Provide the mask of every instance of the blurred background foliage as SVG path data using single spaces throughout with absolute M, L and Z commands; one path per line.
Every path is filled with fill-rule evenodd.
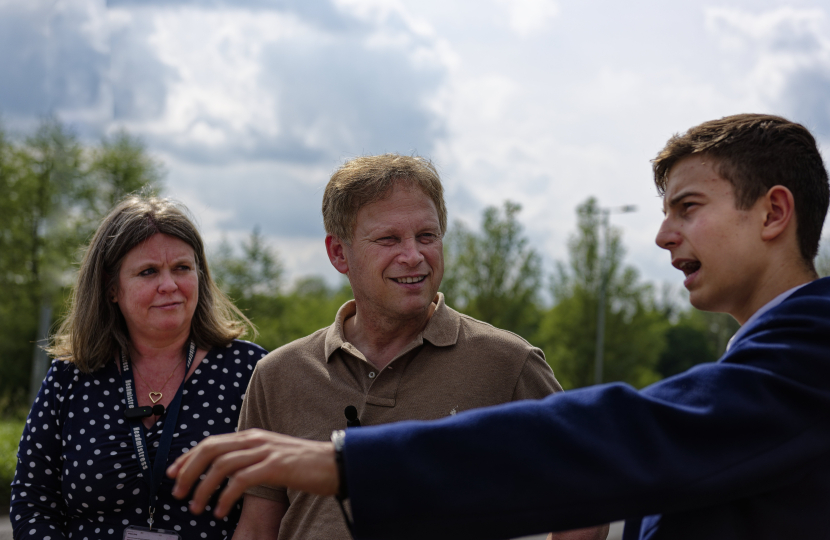
M 682 288 L 643 282 L 635 268 L 624 263 L 625 249 L 620 229 L 610 227 L 602 251 L 600 245 L 601 212 L 597 200 L 591 197 L 576 208 L 576 225 L 568 243 L 568 260 L 558 262 L 552 274 L 545 274 L 541 255 L 524 234 L 519 219 L 521 206 L 511 201 L 485 210 L 478 230 L 456 221 L 445 238 L 446 269 L 442 288 L 450 307 L 516 333 L 541 348 L 565 389 L 593 384 L 601 260 L 604 252 L 607 286 L 605 308 L 604 381 L 621 381 L 640 387 L 686 370 L 697 363 L 715 361 L 738 326 L 728 315 L 698 312 L 688 306 Z M 126 194 L 141 190 L 163 192 L 163 167 L 148 155 L 141 141 L 122 131 L 90 147 L 82 145 L 72 132 L 54 118 L 47 118 L 29 137 L 11 137 L 0 128 L 0 326 L 0 416 L 20 420 L 29 409 L 29 386 L 36 341 L 46 330 L 37 323 L 43 312 L 52 328 L 62 313 L 82 250 L 102 216 Z M 334 287 L 318 276 L 306 276 L 287 284 L 278 252 L 256 229 L 238 246 L 225 239 L 211 251 L 210 268 L 215 279 L 260 330 L 257 342 L 270 350 L 331 324 L 338 308 L 352 296 L 346 279 Z M 822 275 L 830 274 L 830 254 L 824 249 L 816 262 Z

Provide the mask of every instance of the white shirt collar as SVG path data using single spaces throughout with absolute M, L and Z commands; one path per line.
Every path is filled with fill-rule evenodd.
M 808 282 L 792 288 L 780 294 L 756 311 L 734 335 L 729 341 L 725 350 L 728 352 L 732 346 L 739 338 L 745 334 L 747 329 L 762 315 L 781 303 L 798 290 L 809 283 Z

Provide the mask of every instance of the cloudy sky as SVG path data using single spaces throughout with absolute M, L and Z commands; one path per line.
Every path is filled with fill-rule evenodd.
M 606 207 L 636 204 L 638 212 L 611 217 L 624 233 L 628 262 L 638 267 L 646 279 L 680 284 L 681 278 L 652 240 L 661 220 L 660 203 L 650 182 L 650 160 L 670 136 L 704 120 L 740 112 L 766 112 L 784 115 L 813 129 L 826 150 L 830 137 L 830 1 L 727 0 L 722 2 L 635 0 L 176 0 L 0 0 L 0 112 L 6 129 L 24 134 L 45 114 L 55 113 L 88 141 L 123 127 L 141 137 L 167 170 L 167 192 L 193 209 L 210 244 L 246 237 L 257 224 L 278 251 L 291 276 L 313 273 L 338 281 L 325 256 L 320 201 L 327 178 L 346 158 L 382 152 L 416 153 L 433 158 L 445 180 L 450 217 L 477 228 L 482 209 L 509 199 L 522 203 L 521 221 L 549 267 L 566 256 L 566 243 L 575 223 L 574 207 L 593 195 Z

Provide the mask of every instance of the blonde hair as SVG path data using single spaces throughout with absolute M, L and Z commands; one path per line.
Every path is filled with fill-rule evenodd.
M 169 199 L 140 195 L 132 195 L 116 205 L 102 221 L 85 252 L 80 267 L 76 284 L 71 295 L 68 312 L 46 350 L 53 356 L 73 362 L 83 372 L 92 372 L 102 367 L 129 344 L 130 339 L 125 321 L 118 305 L 111 301 L 112 291 L 117 290 L 119 273 L 124 258 L 135 247 L 159 232 L 185 241 L 194 251 L 198 276 L 198 300 L 191 324 L 191 338 L 199 348 L 207 349 L 226 345 L 249 330 L 255 335 L 256 331 L 252 324 L 218 287 L 211 277 L 207 264 L 203 241 L 184 206 Z
M 433 201 L 438 213 L 440 229 L 442 234 L 446 233 L 447 223 L 447 212 L 443 196 L 443 188 L 437 170 L 430 160 L 420 157 L 390 153 L 381 155 L 359 157 L 348 161 L 333 174 L 325 189 L 322 206 L 322 211 L 326 233 L 335 236 L 347 243 L 351 242 L 356 224 L 358 211 L 361 207 L 387 197 L 395 186 L 402 185 L 407 187 L 416 186 Z

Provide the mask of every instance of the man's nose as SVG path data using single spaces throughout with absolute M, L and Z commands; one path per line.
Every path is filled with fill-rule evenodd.
M 663 249 L 670 249 L 678 246 L 681 241 L 680 235 L 674 226 L 670 218 L 666 217 L 663 221 L 655 239 L 656 244 Z
M 424 260 L 424 257 L 420 250 L 420 245 L 414 237 L 403 239 L 400 245 L 401 249 L 398 257 L 398 261 L 411 267 L 417 266 L 420 262 Z

